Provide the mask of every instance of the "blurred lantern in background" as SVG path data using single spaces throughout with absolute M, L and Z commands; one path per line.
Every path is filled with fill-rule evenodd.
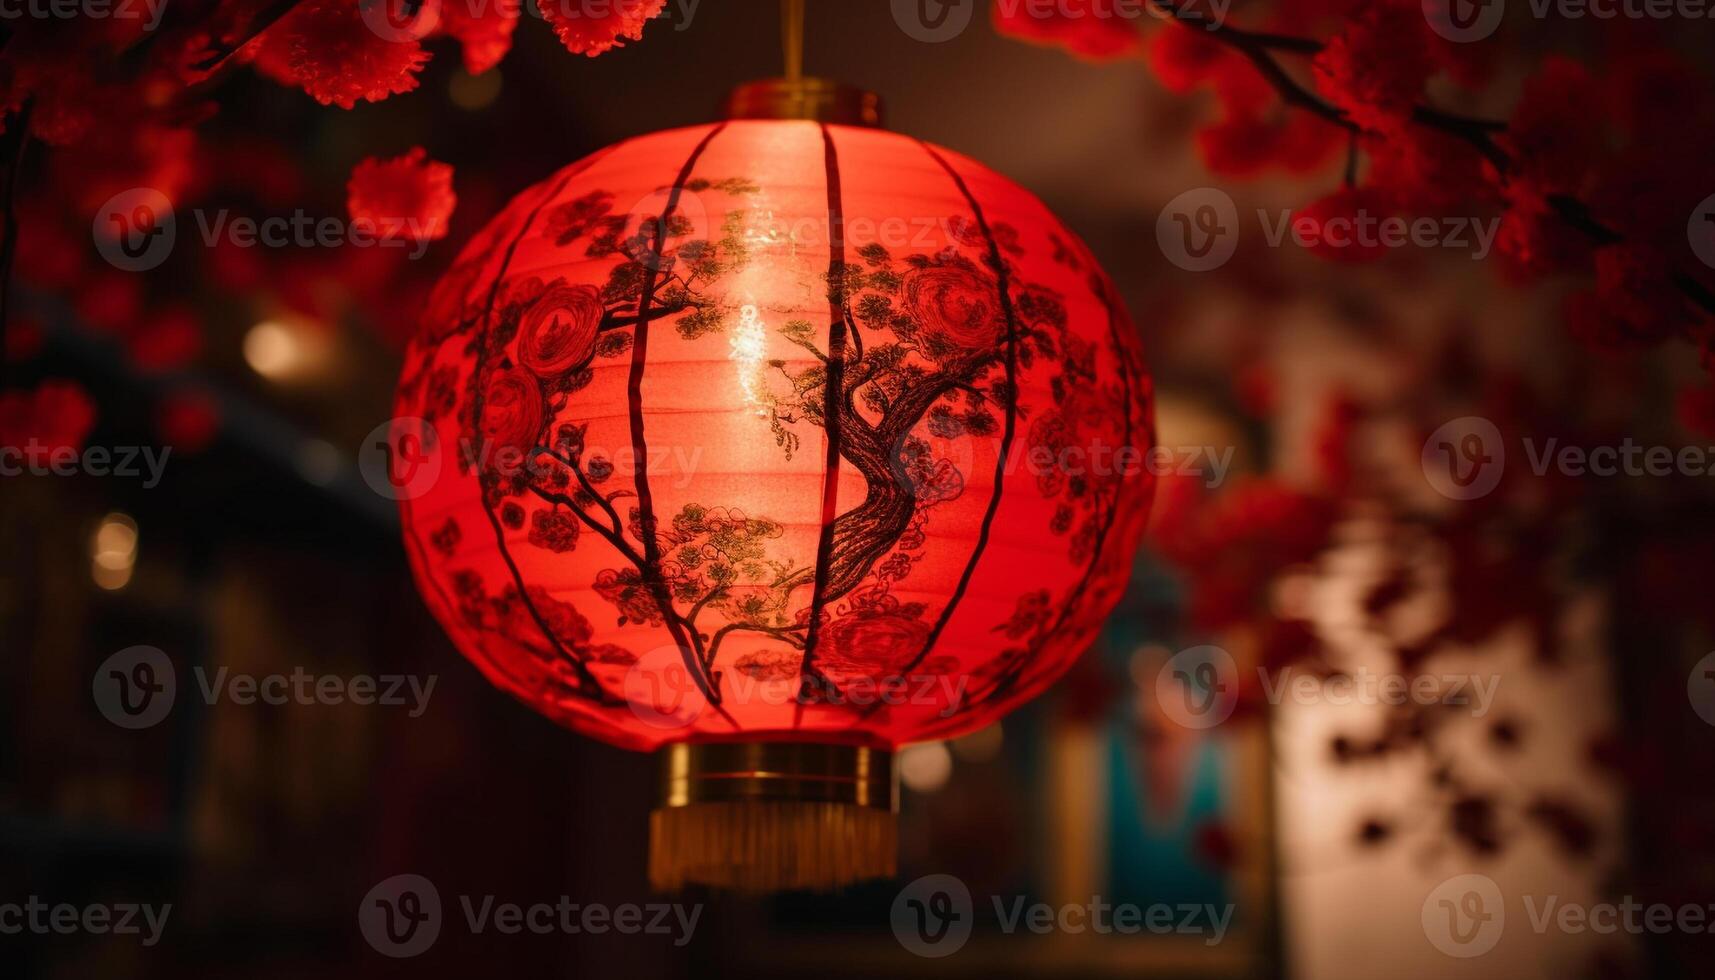
M 661 752 L 662 796 L 652 819 L 651 879 L 661 888 L 693 882 L 740 888 L 831 887 L 894 870 L 895 747 L 975 732 L 1043 690 L 1085 649 L 1124 588 L 1150 502 L 1151 392 L 1134 329 L 1086 248 L 1028 193 L 965 157 L 878 129 L 875 99 L 816 79 L 749 85 L 734 95 L 728 122 L 648 135 L 599 152 L 519 195 L 464 251 L 437 289 L 406 359 L 389 450 L 413 570 L 430 607 L 461 649 L 494 682 L 561 724 L 623 747 Z

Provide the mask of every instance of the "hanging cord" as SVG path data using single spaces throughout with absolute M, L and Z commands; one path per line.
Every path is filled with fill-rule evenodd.
M 796 83 L 802 78 L 804 28 L 804 0 L 782 0 L 782 39 L 785 76 L 789 82 Z

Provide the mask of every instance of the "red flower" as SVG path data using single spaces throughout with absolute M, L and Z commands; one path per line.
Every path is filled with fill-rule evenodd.
M 1175 22 L 1155 32 L 1147 42 L 1146 59 L 1165 88 L 1177 94 L 1186 94 L 1196 86 L 1210 80 L 1225 66 L 1240 58 L 1229 49 L 1210 37 L 1207 31 Z
M 1306 241 L 1309 252 L 1324 258 L 1339 261 L 1358 263 L 1374 261 L 1386 254 L 1386 247 L 1379 239 L 1379 222 L 1393 214 L 1395 209 L 1390 196 L 1379 189 L 1345 187 L 1310 203 L 1292 215 L 1291 232 Z
M 588 619 L 569 603 L 555 599 L 541 586 L 529 586 L 525 593 L 531 604 L 541 616 L 556 639 L 565 647 L 575 649 L 586 647 L 594 636 L 594 630 Z M 520 624 L 520 635 L 532 635 L 532 630 L 539 629 L 534 616 L 529 615 L 521 602 L 517 607 L 526 613 L 528 621 Z
M 203 335 L 197 318 L 188 308 L 174 306 L 161 311 L 151 316 L 127 339 L 133 364 L 145 371 L 161 371 L 184 367 L 200 354 L 203 346 Z
M 1363 146 L 1369 157 L 1368 183 L 1389 192 L 1401 209 L 1417 214 L 1468 214 L 1470 206 L 1498 204 L 1499 195 L 1484 160 L 1469 144 L 1447 134 L 1421 127 L 1410 127 L 1400 133 L 1381 139 L 1366 139 Z
M 7 362 L 18 363 L 31 360 L 40 353 L 46 342 L 45 334 L 40 323 L 32 317 L 20 316 L 12 316 L 11 321 L 6 325 L 4 350 L 0 354 Z
M 359 99 L 375 103 L 393 95 L 414 90 L 418 84 L 417 76 L 430 57 L 417 40 L 405 36 L 385 37 L 366 22 L 357 0 L 306 0 L 247 46 L 246 52 L 259 72 L 282 83 L 298 86 L 321 103 L 351 110 Z
M 76 311 L 91 325 L 98 329 L 122 336 L 132 331 L 141 317 L 144 301 L 141 277 L 110 269 L 82 284 L 73 301 Z
M 1197 145 L 1206 165 L 1216 174 L 1235 177 L 1255 176 L 1273 167 L 1285 172 L 1297 174 L 1313 172 L 1327 164 L 1344 147 L 1344 137 L 1340 129 L 1318 117 L 1302 112 L 1287 112 L 1274 122 L 1257 111 L 1232 111 L 1226 120 L 1201 130 L 1196 135 Z
M 0 393 L 0 446 L 21 451 L 31 465 L 46 465 L 56 452 L 80 450 L 95 421 L 95 404 L 79 384 L 67 380 L 47 380 L 33 390 L 11 390 Z
M 61 289 L 71 286 L 82 276 L 89 248 L 87 226 L 81 229 L 82 237 L 75 237 L 69 233 L 65 223 L 40 200 L 34 201 L 20 200 L 16 209 L 18 237 L 15 252 L 16 272 L 24 280 L 42 288 Z
M 560 553 L 571 551 L 575 549 L 581 530 L 579 519 L 575 514 L 557 509 L 536 509 L 531 515 L 531 528 L 527 539 L 532 545 Z
M 442 31 L 460 42 L 466 71 L 474 76 L 495 67 L 509 52 L 520 11 L 520 0 L 443 0 L 440 27 Z
M 210 395 L 200 390 L 187 389 L 170 394 L 163 398 L 156 408 L 155 421 L 157 430 L 166 445 L 170 446 L 176 454 L 197 454 L 207 448 L 219 432 L 220 420 L 218 405 Z
M 1508 203 L 1496 240 L 1496 250 L 1506 261 L 1506 270 L 1518 281 L 1529 281 L 1552 273 L 1587 270 L 1591 261 L 1590 241 L 1553 212 L 1545 200 L 1530 185 L 1513 183 L 1504 190 Z
M 481 255 L 474 257 L 462 256 L 437 282 L 429 294 L 421 319 L 420 334 L 428 344 L 440 341 L 463 327 L 480 309 L 478 304 L 487 297 L 477 289 L 485 264 Z
M 49 145 L 62 146 L 78 142 L 92 129 L 97 126 L 104 101 L 110 94 L 99 88 L 86 73 L 58 73 L 49 84 L 42 85 L 35 93 L 36 100 L 30 123 L 30 133 Z
M 1409 117 L 1435 67 L 1430 51 L 1427 23 L 1418 3 L 1388 2 L 1365 7 L 1341 32 L 1330 39 L 1311 64 L 1317 89 L 1362 129 L 1389 134 L 1398 131 Z
M 915 323 L 919 340 L 927 353 L 937 358 L 957 357 L 990 349 L 1004 333 L 999 314 L 999 288 L 993 279 L 967 266 L 945 265 L 920 268 L 908 273 L 901 288 L 906 311 Z
M 1237 485 L 1205 500 L 1196 477 L 1163 478 L 1150 534 L 1157 551 L 1187 573 L 1192 602 L 1188 617 L 1198 628 L 1215 629 L 1250 617 L 1262 603 L 1265 587 L 1284 569 L 1309 560 L 1327 545 L 1335 514 L 1328 500 L 1301 493 L 1274 481 L 1252 481 Z
M 1715 440 L 1715 385 L 1705 385 L 1701 387 L 1687 389 L 1680 393 L 1677 406 L 1679 420 L 1686 429 L 1698 435 Z
M 1093 60 L 1109 60 L 1135 55 L 1143 45 L 1140 26 L 1135 18 L 1119 16 L 1113 4 L 1078 0 L 1061 0 L 1045 12 L 1030 0 L 995 0 L 991 8 L 991 21 L 997 33 L 1028 42 L 1061 47 L 1074 55 Z
M 536 447 L 545 412 L 542 394 L 535 377 L 520 368 L 493 371 L 485 387 L 479 429 L 487 444 L 483 448 L 499 465 L 516 465 L 523 461 L 499 459 L 496 454 L 503 450 L 527 452 Z
M 931 626 L 919 618 L 909 617 L 901 613 L 873 613 L 857 612 L 832 623 L 822 632 L 815 653 L 815 663 L 826 673 L 834 677 L 866 676 L 879 681 L 897 677 L 922 650 L 928 639 Z
M 1597 286 L 1593 295 L 1585 291 L 1568 298 L 1570 323 L 1576 337 L 1599 348 L 1619 348 L 1659 342 L 1679 334 L 1691 323 L 1685 301 L 1673 282 L 1671 266 L 1660 252 L 1647 246 L 1624 243 L 1596 251 Z
M 1239 852 L 1238 846 L 1232 834 L 1224 824 L 1214 821 L 1208 821 L 1199 825 L 1194 832 L 1193 848 L 1196 855 L 1205 865 L 1219 869 L 1229 868 L 1234 864 Z
M 585 366 L 593 356 L 601 320 L 605 311 L 598 290 L 587 284 L 568 286 L 557 280 L 523 315 L 517 346 L 519 363 L 539 377 L 548 378 Z
M 1684 138 L 1708 140 L 1712 109 L 1707 93 L 1708 80 L 1673 52 L 1657 49 L 1621 60 L 1605 71 L 1600 93 L 1606 96 L 1612 117 L 1640 142 L 1672 138 L 1678 146 Z
M 1546 60 L 1538 74 L 1528 81 L 1507 130 L 1498 140 L 1513 156 L 1520 176 L 1536 185 L 1545 194 L 1576 193 L 1588 175 L 1600 147 L 1600 93 L 1585 67 L 1570 59 L 1555 57 Z
M 450 216 L 457 204 L 452 185 L 453 169 L 450 165 L 429 160 L 421 147 L 414 147 L 405 154 L 391 159 L 367 158 L 355 167 L 348 182 L 348 210 L 353 221 L 368 222 L 388 239 L 406 238 L 418 241 L 438 240 L 446 235 Z
M 606 0 L 600 3 L 592 3 L 587 0 L 538 0 L 538 9 L 570 52 L 594 57 L 623 44 L 625 40 L 640 40 L 645 24 L 664 10 L 666 0 Z

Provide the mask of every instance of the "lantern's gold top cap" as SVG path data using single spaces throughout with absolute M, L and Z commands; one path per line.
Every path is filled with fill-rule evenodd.
M 856 87 L 826 79 L 805 77 L 795 79 L 783 78 L 763 79 L 742 84 L 733 90 L 726 101 L 725 116 L 729 119 L 796 119 L 875 128 L 882 128 L 882 102 L 876 94 Z

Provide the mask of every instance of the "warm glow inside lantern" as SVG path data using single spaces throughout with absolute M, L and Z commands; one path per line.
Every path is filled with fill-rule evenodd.
M 814 120 L 748 118 L 643 136 L 596 153 L 519 195 L 466 249 L 435 292 L 401 380 L 393 448 L 407 547 L 423 596 L 459 647 L 493 682 L 574 731 L 662 756 L 662 796 L 652 822 L 651 878 L 658 886 L 829 887 L 893 871 L 896 746 L 975 731 L 1045 689 L 1087 645 L 1124 587 L 1150 501 L 1151 390 L 1134 329 L 1089 251 L 1028 193 L 969 159 L 899 134 Z

